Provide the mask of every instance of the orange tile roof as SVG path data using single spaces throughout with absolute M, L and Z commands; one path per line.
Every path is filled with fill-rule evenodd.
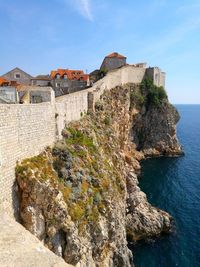
M 8 80 L 2 77 L 0 77 L 0 86 L 5 86 L 3 85 L 15 87 L 17 88 L 20 84 L 16 81 L 10 80 Z
M 87 74 L 83 74 L 85 73 L 81 70 L 75 70 L 64 69 L 60 69 L 51 71 L 51 77 L 54 79 L 58 73 L 62 79 L 65 76 L 63 75 L 67 75 L 67 78 L 70 80 L 80 80 L 87 81 L 89 79 L 89 75 Z
M 117 58 L 122 59 L 126 58 L 126 57 L 116 52 L 114 52 L 106 56 L 108 58 Z
M 5 84 L 9 84 L 9 81 L 2 77 L 0 77 L 0 86 L 4 85 Z

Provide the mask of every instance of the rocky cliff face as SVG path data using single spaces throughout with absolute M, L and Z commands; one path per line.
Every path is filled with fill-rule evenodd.
M 142 151 L 145 156 L 176 156 L 182 154 L 182 150 L 180 145 L 177 139 L 176 132 L 176 125 L 179 120 L 179 115 L 176 109 L 170 103 L 166 102 L 159 106 L 160 107 L 150 106 L 148 110 L 144 106 L 142 112 L 138 113 L 134 120 L 132 130 L 132 134 L 133 142 L 136 143 L 138 149 Z
M 122 87 L 117 87 L 105 92 L 100 101 L 95 104 L 95 111 L 92 111 L 78 122 L 71 123 L 63 132 L 63 140 L 57 143 L 53 149 L 48 148 L 40 156 L 25 160 L 17 166 L 16 171 L 17 180 L 20 188 L 21 208 L 21 215 L 22 223 L 27 229 L 41 240 L 54 252 L 64 258 L 66 262 L 77 266 L 102 266 L 129 267 L 132 263 L 132 255 L 127 246 L 127 237 L 133 241 L 158 235 L 171 230 L 172 222 L 171 216 L 167 213 L 151 206 L 148 202 L 145 194 L 139 189 L 137 177 L 140 171 L 140 160 L 149 155 L 169 155 L 180 154 L 181 150 L 176 137 L 175 126 L 178 119 L 177 112 L 170 105 L 165 97 L 159 97 L 159 106 L 148 98 L 148 89 L 138 86 L 130 84 Z

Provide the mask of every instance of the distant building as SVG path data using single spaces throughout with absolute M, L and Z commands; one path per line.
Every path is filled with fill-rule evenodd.
M 101 65 L 100 70 L 108 71 L 111 70 L 121 67 L 125 65 L 126 65 L 126 57 L 116 52 L 114 52 L 110 54 L 105 57 Z
M 139 82 L 141 82 L 145 77 L 149 77 L 153 82 L 156 86 L 163 86 L 165 89 L 165 72 L 162 72 L 160 68 L 156 67 L 149 67 L 148 68 L 147 63 L 141 62 L 143 63 L 137 63 L 129 65 L 126 61 L 126 57 L 116 52 L 115 52 L 106 56 L 103 61 L 99 70 L 96 70 L 90 73 L 90 79 L 93 84 L 106 75 L 108 71 L 123 67 L 128 65 L 133 67 L 135 70 L 135 75 L 136 75 Z
M 57 69 L 59 70 L 51 71 L 51 83 L 54 90 L 56 96 L 60 96 L 66 94 L 75 92 L 86 88 L 89 84 L 89 75 L 84 73 L 82 70 L 77 70 L 61 69 Z
M 150 67 L 146 69 L 146 76 L 152 79 L 155 85 L 158 86 L 163 86 L 165 89 L 165 72 L 162 72 L 160 68 L 156 67 Z
M 0 104 L 13 104 L 18 103 L 18 97 L 16 88 L 9 86 L 1 86 L 0 89 Z
M 50 75 L 39 75 L 31 79 L 31 85 L 36 86 L 51 86 L 51 81 L 52 79 Z
M 24 104 L 28 104 L 32 103 L 33 104 L 45 102 L 52 102 L 54 99 L 55 95 L 53 89 L 50 87 L 29 86 L 28 86 L 21 86 L 18 90 L 19 99 L 20 103 Z
M 2 77 L 0 77 L 0 86 L 8 86 L 9 85 L 9 81 Z
M 18 83 L 15 81 L 8 81 L 7 79 L 0 77 L 0 88 L 2 86 L 6 86 L 17 87 Z
M 31 81 L 31 80 L 33 77 L 29 74 L 25 72 L 19 68 L 18 69 L 17 67 L 3 75 L 2 74 L 2 78 L 3 78 L 11 82 L 15 82 L 19 84 L 30 85 Z

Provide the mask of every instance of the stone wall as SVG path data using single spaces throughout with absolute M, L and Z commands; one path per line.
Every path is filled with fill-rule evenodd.
M 52 144 L 55 140 L 55 112 L 51 103 L 41 103 L 43 104 L 22 105 L 18 104 L 12 105 L 0 105 L 0 179 L 0 205 L 3 200 L 7 200 L 10 204 L 10 206 L 14 206 L 13 200 L 14 192 L 15 170 L 16 161 L 39 154 L 45 147 Z
M 101 95 L 103 94 L 104 90 L 109 90 L 119 85 L 123 85 L 129 83 L 134 83 L 136 84 L 141 83 L 146 74 L 146 69 L 141 67 L 137 67 L 129 65 L 123 67 L 116 70 L 109 71 L 106 76 L 102 79 L 96 82 L 93 86 L 89 91 L 90 92 L 89 96 L 90 102 L 88 107 L 93 108 L 94 103 L 99 100 Z
M 37 155 L 44 150 L 45 147 L 53 145 L 56 140 L 61 137 L 61 133 L 66 124 L 67 123 L 73 120 L 79 120 L 84 113 L 88 111 L 88 90 L 83 91 L 57 98 L 55 103 L 54 97 L 51 102 L 47 102 L 38 104 L 16 104 L 10 105 L 4 104 L 0 104 L 0 115 L 1 113 L 0 122 L 0 210 L 2 205 L 6 204 L 10 208 L 10 212 L 17 210 L 17 202 L 15 182 L 15 167 L 17 161 Z
M 147 68 L 146 71 L 146 75 L 151 78 L 154 82 L 154 84 L 158 86 L 162 86 L 165 87 L 165 73 L 161 71 L 158 67 L 149 67 L 151 68 Z
M 61 137 L 61 133 L 66 124 L 70 122 L 75 120 L 79 120 L 88 110 L 88 91 L 90 90 L 85 90 L 77 92 L 67 95 L 56 98 L 56 103 L 55 105 L 56 109 L 56 113 L 55 118 L 56 116 L 57 135 L 59 139 Z

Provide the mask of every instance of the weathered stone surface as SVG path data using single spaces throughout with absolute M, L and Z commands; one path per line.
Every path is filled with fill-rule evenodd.
M 174 156 L 181 155 L 183 152 L 176 135 L 176 125 L 179 121 L 180 117 L 175 107 L 166 102 L 161 105 L 157 107 L 150 105 L 148 109 L 146 109 L 142 112 L 136 115 L 133 121 L 132 133 L 133 141 L 137 145 L 138 149 L 143 151 L 143 152 L 146 157 L 159 156 L 163 155 L 164 156 Z
M 168 213 L 161 210 L 150 205 L 147 200 L 146 196 L 140 189 L 137 185 L 137 178 L 134 173 L 130 173 L 127 179 L 127 188 L 128 194 L 127 203 L 128 213 L 127 211 L 126 224 L 127 234 L 128 238 L 132 241 L 154 237 L 159 235 L 162 233 L 167 233 L 171 231 L 172 227 L 172 217 Z
M 0 216 L 0 267 L 40 267 L 38 266 L 46 267 L 68 267 L 73 266 L 68 264 L 61 258 L 57 256 L 48 249 L 35 237 L 21 225 L 7 215 L 2 213 Z

